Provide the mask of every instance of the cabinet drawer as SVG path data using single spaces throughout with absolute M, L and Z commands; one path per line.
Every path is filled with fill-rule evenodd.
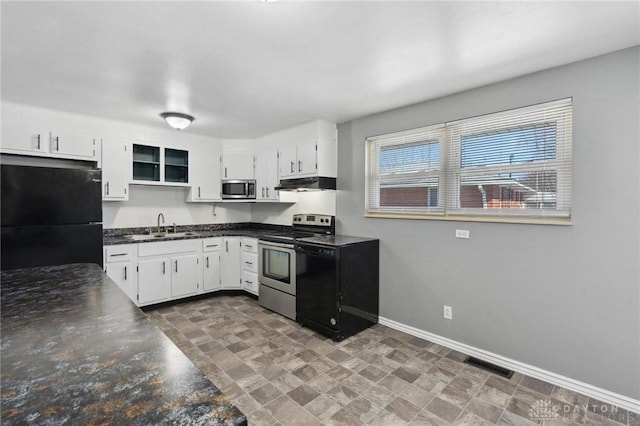
M 105 262 L 108 263 L 130 261 L 134 258 L 134 254 L 137 248 L 137 244 L 126 244 L 128 245 L 123 245 L 105 246 Z
M 258 275 L 255 273 L 246 271 L 242 271 L 242 285 L 243 289 L 248 291 L 257 295 L 258 293 Z
M 193 239 L 191 240 L 187 240 L 165 241 L 161 242 L 139 243 L 138 246 L 138 256 L 142 257 L 146 256 L 165 255 L 171 255 L 179 253 L 194 252 L 199 252 L 201 241 L 198 239 Z
M 202 240 L 202 250 L 203 252 L 207 252 L 220 251 L 222 243 L 222 238 L 207 238 Z
M 243 238 L 241 241 L 242 247 L 244 252 L 257 253 L 258 249 L 257 245 L 258 241 L 257 239 L 253 239 Z
M 242 270 L 249 271 L 253 273 L 258 273 L 258 254 L 253 253 L 242 252 Z

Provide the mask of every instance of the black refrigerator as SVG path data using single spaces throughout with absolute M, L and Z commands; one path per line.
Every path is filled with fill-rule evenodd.
M 101 170 L 89 168 L 73 168 L 43 167 L 1 164 L 0 221 L 0 269 L 5 270 L 29 267 L 67 264 L 72 263 L 95 263 L 102 266 L 102 217 L 101 194 Z

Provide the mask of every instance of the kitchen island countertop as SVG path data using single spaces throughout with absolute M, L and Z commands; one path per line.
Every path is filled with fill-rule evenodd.
M 246 425 L 247 419 L 229 400 L 128 298 L 96 264 L 74 264 L 7 271 L 1 272 L 1 345 L 2 349 L 1 382 L 2 391 L 1 416 L 3 424 L 127 424 Z

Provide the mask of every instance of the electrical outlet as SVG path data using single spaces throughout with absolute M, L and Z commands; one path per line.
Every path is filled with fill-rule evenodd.
M 450 320 L 452 320 L 452 308 L 453 307 L 444 305 L 443 314 L 444 318 Z
M 457 238 L 468 239 L 470 238 L 470 231 L 468 230 L 456 229 L 455 233 L 455 237 Z

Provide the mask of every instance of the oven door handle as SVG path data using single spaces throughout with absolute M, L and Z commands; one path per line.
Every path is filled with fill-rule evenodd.
M 263 241 L 259 241 L 259 248 L 268 248 L 272 247 L 279 248 L 283 248 L 291 250 L 294 250 L 295 246 L 293 244 L 279 243 Z

